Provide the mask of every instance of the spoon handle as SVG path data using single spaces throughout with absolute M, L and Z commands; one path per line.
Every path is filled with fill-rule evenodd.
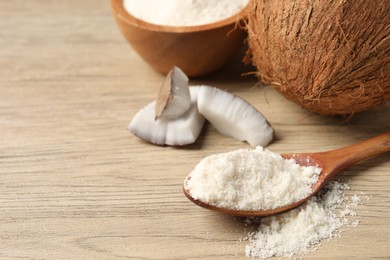
M 329 179 L 333 177 L 348 167 L 358 162 L 379 154 L 384 153 L 390 151 L 390 131 L 382 134 L 362 142 L 355 144 L 342 148 L 330 151 L 318 153 L 316 155 L 317 159 L 321 161 L 321 163 L 324 167 L 323 169 L 329 174 L 324 178 Z

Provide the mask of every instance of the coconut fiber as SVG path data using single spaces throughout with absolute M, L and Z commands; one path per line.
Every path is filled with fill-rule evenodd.
M 331 1 L 309 0 L 294 0 L 290 1 L 280 0 L 252 0 L 247 27 L 249 35 L 248 41 L 249 47 L 248 56 L 257 68 L 257 74 L 260 80 L 273 86 L 287 98 L 296 102 L 309 110 L 322 114 L 351 114 L 384 105 L 390 98 L 390 0 L 343 0 Z

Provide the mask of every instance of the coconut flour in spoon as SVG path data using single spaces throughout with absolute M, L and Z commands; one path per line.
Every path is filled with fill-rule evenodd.
M 267 150 L 261 147 L 253 149 L 242 149 L 230 152 L 212 155 L 205 158 L 198 164 L 190 175 L 191 178 L 185 183 L 185 188 L 193 198 L 208 204 L 223 208 L 238 210 L 266 210 L 273 209 L 287 205 L 303 199 L 310 195 L 312 191 L 311 187 L 316 182 L 321 171 L 321 168 L 310 166 L 306 167 L 298 165 L 293 159 L 285 159 L 279 154 Z
M 184 184 L 192 197 L 206 203 L 220 207 L 243 210 L 271 209 L 285 205 L 307 197 L 311 192 L 311 187 L 317 180 L 321 169 L 317 167 L 301 167 L 292 159 L 284 159 L 279 154 L 271 152 L 261 147 L 254 149 L 244 149 L 208 156 L 199 163 L 190 175 L 190 179 Z M 355 227 L 359 224 L 359 220 L 350 220 L 357 215 L 353 208 L 360 204 L 361 199 L 356 194 L 352 196 L 346 196 L 345 191 L 349 189 L 349 185 L 333 181 L 316 195 L 297 208 L 277 215 L 267 217 L 247 218 L 247 223 L 256 228 L 251 230 L 242 240 L 249 241 L 245 249 L 246 255 L 250 257 L 268 258 L 273 256 L 282 257 L 292 257 L 305 254 L 316 249 L 322 241 L 339 237 L 343 227 Z
M 241 11 L 248 4 L 249 0 L 123 0 L 123 5 L 128 13 L 141 20 L 158 25 L 177 26 L 189 26 L 202 25 L 219 21 L 230 17 Z

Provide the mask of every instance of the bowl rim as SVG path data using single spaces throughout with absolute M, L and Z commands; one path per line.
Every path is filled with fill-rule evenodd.
M 228 18 L 211 23 L 201 25 L 189 26 L 172 26 L 160 25 L 147 22 L 137 18 L 132 15 L 126 11 L 123 4 L 123 0 L 111 0 L 111 6 L 113 14 L 119 19 L 126 23 L 141 29 L 152 31 L 160 32 L 175 33 L 187 33 L 204 31 L 211 30 L 234 24 L 238 26 L 239 22 L 245 18 L 249 9 L 251 0 L 249 0 L 247 5 L 239 12 Z

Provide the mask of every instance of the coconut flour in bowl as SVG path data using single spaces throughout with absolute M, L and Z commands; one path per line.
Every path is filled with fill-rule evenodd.
M 250 0 L 123 0 L 123 4 L 127 12 L 137 18 L 146 22 L 159 25 L 174 26 L 194 26 L 207 24 L 226 19 L 238 13 L 245 8 L 249 1 Z

